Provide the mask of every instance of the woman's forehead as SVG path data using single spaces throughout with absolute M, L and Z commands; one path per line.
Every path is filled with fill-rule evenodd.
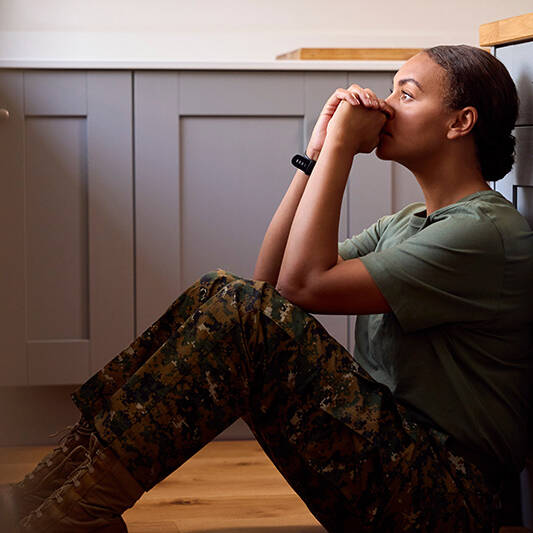
M 445 72 L 443 68 L 434 61 L 425 53 L 420 52 L 407 61 L 396 73 L 394 77 L 394 83 L 401 86 L 408 82 L 418 87 L 423 92 L 429 92 L 433 89 L 440 88 L 444 81 Z

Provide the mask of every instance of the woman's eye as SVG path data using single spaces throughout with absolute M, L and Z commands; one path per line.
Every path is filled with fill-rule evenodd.
M 408 92 L 402 91 L 401 91 L 403 95 L 407 95 L 406 96 L 412 99 L 412 96 L 407 93 Z M 390 94 L 394 93 L 393 92 L 393 88 L 389 89 Z

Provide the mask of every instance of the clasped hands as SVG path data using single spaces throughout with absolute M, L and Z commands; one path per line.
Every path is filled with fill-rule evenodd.
M 325 143 L 327 137 L 328 143 L 341 147 L 353 156 L 358 153 L 370 153 L 377 145 L 379 141 L 379 135 L 387 120 L 394 117 L 394 109 L 383 100 L 378 98 L 371 89 L 365 88 L 353 83 L 348 89 L 339 88 L 330 96 L 323 108 L 312 133 L 306 152 L 309 157 L 316 160 Z

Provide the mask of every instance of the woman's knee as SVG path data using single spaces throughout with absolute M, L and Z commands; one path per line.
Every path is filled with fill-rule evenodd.
M 211 283 L 216 281 L 220 283 L 228 284 L 234 281 L 242 278 L 226 270 L 221 268 L 216 269 L 203 274 L 200 279 L 200 282 L 206 284 Z
M 228 271 L 221 268 L 220 268 L 207 272 L 201 276 L 197 283 L 198 293 L 200 303 L 205 302 L 223 288 L 242 279 L 238 276 Z

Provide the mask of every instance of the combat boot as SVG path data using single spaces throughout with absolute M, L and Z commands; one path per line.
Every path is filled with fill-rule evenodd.
M 126 533 L 127 528 L 121 516 L 124 511 L 133 506 L 145 491 L 119 460 L 114 451 L 100 442 L 93 432 L 85 461 L 74 470 L 62 486 L 53 493 L 36 509 L 20 521 L 18 532 L 23 533 L 85 533 L 89 532 L 108 533 Z
M 53 437 L 66 432 L 60 439 L 57 446 L 38 463 L 33 470 L 29 473 L 19 482 L 5 485 L 0 488 L 0 525 L 5 531 L 8 524 L 16 523 L 22 518 L 40 505 L 49 495 L 60 487 L 69 476 L 71 472 L 85 460 L 90 438 L 90 433 L 86 427 L 80 425 L 81 421 L 49 436 Z

